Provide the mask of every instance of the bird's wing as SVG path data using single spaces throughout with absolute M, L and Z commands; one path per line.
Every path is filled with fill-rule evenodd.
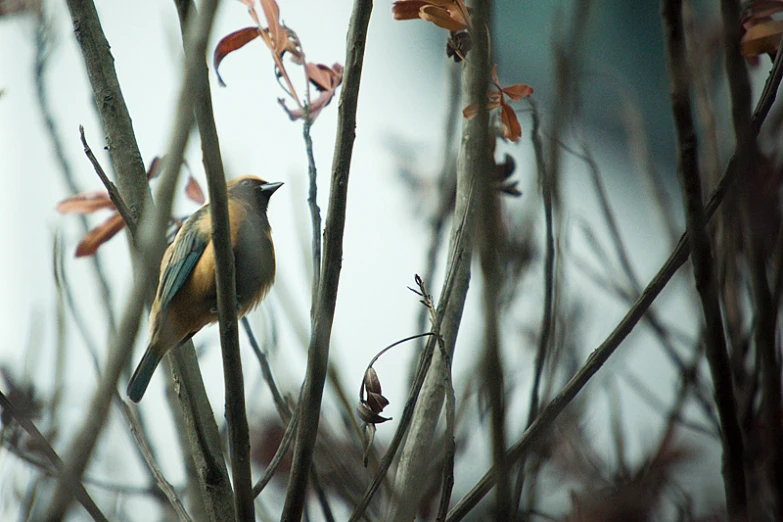
M 164 309 L 182 287 L 196 265 L 210 239 L 209 215 L 206 207 L 202 207 L 187 220 L 172 246 L 173 250 L 160 280 L 158 297 L 160 301 L 160 307 Z

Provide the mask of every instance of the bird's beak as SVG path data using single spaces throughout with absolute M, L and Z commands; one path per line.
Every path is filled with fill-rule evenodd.
M 273 182 L 269 183 L 265 183 L 260 187 L 262 191 L 269 194 L 270 195 L 283 185 L 283 182 Z

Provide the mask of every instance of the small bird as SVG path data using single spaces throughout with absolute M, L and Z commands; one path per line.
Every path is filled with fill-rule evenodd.
M 157 292 L 150 313 L 150 341 L 145 353 L 128 384 L 127 395 L 134 403 L 141 400 L 160 361 L 169 350 L 185 343 L 203 327 L 218 320 L 214 256 L 214 249 L 211 237 L 211 223 L 210 206 L 206 204 L 192 215 L 184 224 L 163 255 Z M 244 176 L 227 182 L 231 242 L 234 254 L 238 310 L 240 318 L 253 309 L 263 300 L 274 281 L 276 264 L 270 226 L 267 217 L 267 209 L 270 196 L 284 183 L 278 182 L 270 183 L 254 176 Z

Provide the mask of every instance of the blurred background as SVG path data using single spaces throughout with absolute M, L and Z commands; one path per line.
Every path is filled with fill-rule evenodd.
M 552 112 L 558 104 L 555 49 L 578 33 L 578 81 L 568 100 L 575 109 L 565 128 L 559 183 L 558 236 L 557 354 L 545 373 L 544 398 L 551 398 L 615 326 L 633 300 L 617 289 L 627 288 L 591 177 L 591 157 L 604 183 L 632 269 L 643 288 L 668 256 L 684 227 L 676 174 L 676 155 L 658 2 L 588 2 L 587 17 L 579 18 L 579 1 L 495 2 L 492 46 L 501 85 L 525 83 L 533 87 L 547 141 Z M 72 254 L 85 232 L 77 216 L 57 214 L 56 204 L 71 195 L 66 169 L 80 193 L 104 190 L 79 142 L 79 124 L 106 171 L 112 170 L 82 59 L 65 3 L 43 0 L 41 15 L 24 0 L 0 1 L 0 327 L 0 364 L 7 388 L 27 389 L 43 408 L 59 393 L 56 417 L 41 413 L 36 421 L 58 449 L 66 448 L 98 383 L 93 357 L 106 362 L 110 323 L 121 315 L 132 281 L 125 231 L 101 247 L 98 253 L 110 291 L 110 308 L 105 307 L 92 262 Z M 456 153 L 460 141 L 445 138 L 450 114 L 462 108 L 451 87 L 458 65 L 445 57 L 446 31 L 422 21 L 394 21 L 390 2 L 376 2 L 369 29 L 350 182 L 344 256 L 330 357 L 348 397 L 355 402 L 365 365 L 384 346 L 427 329 L 418 297 L 411 292 L 415 274 L 426 275 L 444 162 Z M 723 510 L 719 439 L 712 420 L 698 400 L 686 401 L 674 444 L 662 458 L 658 446 L 678 390 L 679 371 L 663 343 L 686 361 L 694 359 L 703 321 L 687 268 L 679 273 L 653 306 L 666 335 L 642 321 L 560 421 L 549 445 L 541 446 L 538 488 L 524 497 L 552 520 L 566 519 L 589 488 L 620 483 L 654 461 L 668 481 L 648 519 L 666 520 L 687 504 L 694 520 Z M 291 122 L 276 100 L 284 95 L 274 77 L 272 58 L 259 40 L 228 56 L 219 67 L 225 88 L 210 70 L 214 110 L 227 176 L 251 174 L 286 183 L 271 201 L 269 212 L 278 260 L 277 282 L 268 299 L 249 317 L 284 394 L 295 398 L 302 380 L 309 329 L 311 232 L 307 207 L 307 166 L 301 122 Z M 512 443 L 524 432 L 544 295 L 542 203 L 533 148 L 530 104 L 515 103 L 523 134 L 519 143 L 499 143 L 495 157 L 512 156 L 519 197 L 503 196 L 508 235 L 520 248 L 519 265 L 503 311 L 501 330 L 508 394 L 508 438 Z M 166 151 L 181 77 L 182 47 L 174 3 L 145 0 L 130 2 L 95 0 L 146 166 Z M 472 280 L 452 367 L 458 404 L 455 501 L 467 492 L 490 465 L 488 420 L 474 372 L 482 345 L 481 277 Z M 121 417 L 114 411 L 88 472 L 90 493 L 121 520 L 163 518 Z M 352 3 L 279 0 L 282 22 L 297 32 L 308 60 L 329 65 L 345 60 L 345 36 Z M 270 458 L 281 434 L 269 392 L 244 336 L 242 352 L 256 474 Z M 186 480 L 178 438 L 163 392 L 168 378 L 158 371 L 140 408 L 167 480 L 180 487 Z M 0 454 L 0 520 L 14 520 L 29 502 L 39 468 L 21 458 L 8 439 Z M 720 24 L 714 3 L 688 2 L 690 36 L 704 58 L 697 66 L 707 79 L 722 76 Z M 391 404 L 383 414 L 399 419 L 419 345 L 410 342 L 386 354 L 375 366 Z M 373 475 L 361 466 L 361 449 L 349 429 L 348 414 L 328 384 L 322 423 L 362 485 Z M 338 102 L 334 100 L 319 116 L 312 129 L 321 211 L 325 217 Z M 219 424 L 224 424 L 222 371 L 217 328 L 209 327 L 194 338 L 209 395 Z M 718 135 L 717 173 L 731 153 L 730 114 L 724 83 L 708 83 Z M 222 1 L 209 48 L 228 33 L 252 24 L 243 3 Z M 268 517 L 278 517 L 285 480 L 279 480 L 259 497 Z M 196 132 L 185 155 L 190 173 L 207 191 Z M 442 241 L 428 288 L 437 296 L 445 271 L 446 241 Z M 183 173 L 174 214 L 184 218 L 199 207 L 185 196 Z M 380 452 L 394 431 L 394 421 L 379 425 L 375 444 Z M 337 520 L 346 518 L 353 504 L 343 498 L 333 505 Z M 132 359 L 135 365 L 147 343 L 145 320 Z M 767 76 L 769 59 L 752 71 L 756 86 Z M 71 295 L 58 297 L 54 268 L 58 271 Z M 91 228 L 110 216 L 106 210 L 87 217 Z M 696 369 L 709 384 L 709 374 L 703 361 Z M 86 516 L 75 507 L 73 521 Z M 421 520 L 434 516 L 422 507 Z M 58 349 L 67 354 L 58 367 Z

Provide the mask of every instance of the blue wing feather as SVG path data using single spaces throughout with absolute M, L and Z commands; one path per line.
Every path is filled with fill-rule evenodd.
M 184 224 L 179 238 L 175 240 L 174 250 L 161 278 L 159 293 L 161 308 L 165 308 L 183 286 L 185 282 L 193 270 L 204 251 L 209 240 L 209 236 L 202 236 L 194 225 L 206 213 L 207 209 L 202 208 L 191 216 Z

